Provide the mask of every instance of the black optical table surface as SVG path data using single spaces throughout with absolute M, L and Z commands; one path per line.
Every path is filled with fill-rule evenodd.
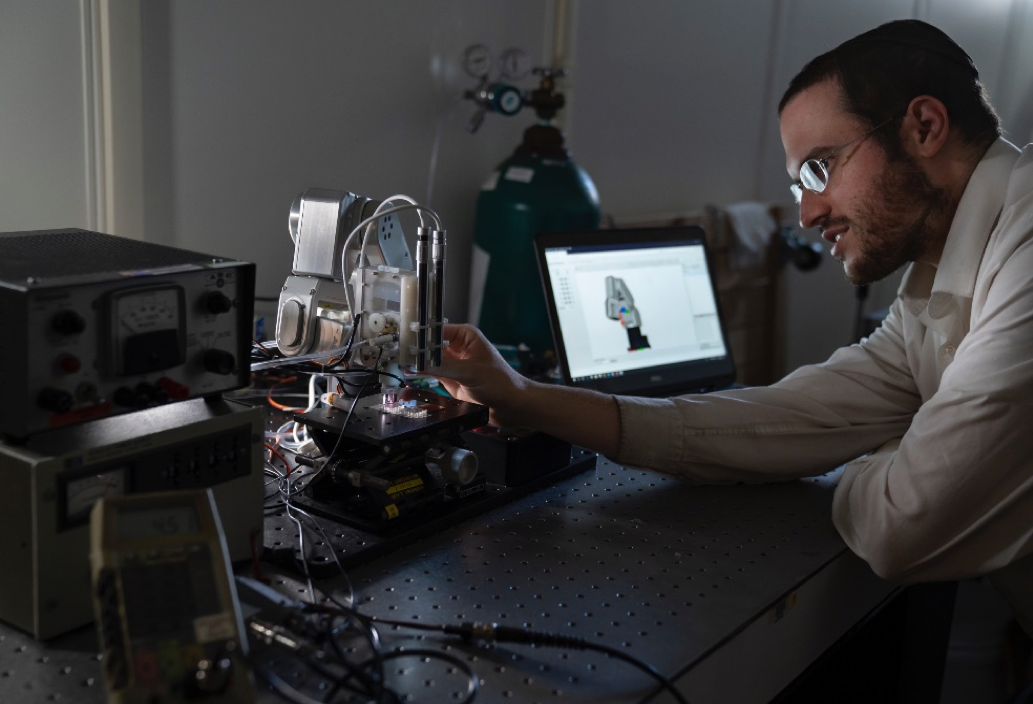
M 843 612 L 850 594 L 808 596 L 807 588 L 848 560 L 851 583 L 864 582 L 855 612 L 861 617 L 889 592 L 847 549 L 830 522 L 830 506 L 839 471 L 820 477 L 763 485 L 698 486 L 657 473 L 618 466 L 600 457 L 595 467 L 412 542 L 348 571 L 361 611 L 374 616 L 421 623 L 489 622 L 573 636 L 624 650 L 675 681 L 690 702 L 743 700 L 756 667 L 737 658 L 737 668 L 694 684 L 691 676 L 724 653 L 753 652 L 741 644 L 745 635 L 775 628 L 782 615 L 819 602 L 811 630 L 829 629 L 817 639 L 818 653 L 852 624 L 824 623 L 821 609 Z M 604 654 L 581 650 L 513 644 L 468 644 L 456 638 L 383 626 L 384 647 L 438 649 L 459 657 L 473 668 L 481 682 L 475 702 L 671 702 L 669 693 L 648 698 L 658 684 L 643 672 Z M 22 632 L 0 623 L 0 702 L 104 702 L 105 698 L 95 631 L 90 626 L 42 644 Z M 413 657 L 390 660 L 386 670 L 389 685 L 415 702 L 458 702 L 466 696 L 467 678 L 446 662 Z M 310 693 L 320 692 L 318 678 L 305 668 L 271 655 L 268 661 L 289 682 Z M 304 578 L 295 573 L 270 565 L 264 572 L 274 586 L 300 599 L 309 598 Z M 347 592 L 343 577 L 318 580 L 315 585 L 342 598 Z M 795 645 L 785 643 L 764 655 L 774 661 Z M 261 686 L 259 701 L 282 701 Z M 787 684 L 798 672 L 778 673 Z M 815 633 L 805 633 L 803 643 L 816 640 Z

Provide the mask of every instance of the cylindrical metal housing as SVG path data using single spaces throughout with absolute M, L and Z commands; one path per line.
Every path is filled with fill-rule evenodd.
M 434 229 L 432 233 L 433 294 L 433 307 L 431 312 L 430 347 L 430 353 L 431 363 L 435 366 L 440 366 L 442 362 L 444 311 L 443 301 L 444 295 L 444 276 L 446 241 L 446 231 Z
M 430 235 L 428 229 L 423 226 L 417 226 L 417 250 L 416 254 L 417 274 L 417 304 L 418 318 L 416 370 L 420 372 L 424 371 L 427 366 L 429 309 L 429 298 L 431 289 L 429 262 Z

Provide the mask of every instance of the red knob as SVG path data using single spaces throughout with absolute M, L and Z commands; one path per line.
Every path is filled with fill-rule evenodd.
M 64 372 L 68 374 L 74 374 L 81 370 L 81 362 L 78 357 L 70 354 L 62 354 L 57 361 L 58 367 Z

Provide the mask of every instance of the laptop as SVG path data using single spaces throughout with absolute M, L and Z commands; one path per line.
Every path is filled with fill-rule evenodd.
M 656 228 L 633 228 L 539 233 L 534 241 L 562 381 L 567 385 L 616 394 L 661 397 L 689 393 L 703 393 L 731 386 L 737 374 L 718 303 L 704 232 L 698 225 Z

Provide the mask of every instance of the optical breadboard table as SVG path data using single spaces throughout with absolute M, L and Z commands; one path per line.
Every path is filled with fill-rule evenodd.
M 649 664 L 671 680 L 691 703 L 769 701 L 895 590 L 848 551 L 830 522 L 830 505 L 839 473 L 785 483 L 702 487 L 656 473 L 618 466 L 600 458 L 595 467 L 404 545 L 348 570 L 348 574 L 317 581 L 316 587 L 343 599 L 353 588 L 360 611 L 373 616 L 420 623 L 490 622 L 573 636 L 620 649 Z M 480 685 L 475 702 L 486 703 L 675 701 L 646 674 L 609 655 L 583 650 L 503 644 L 480 645 L 441 635 L 381 627 L 385 648 L 434 649 L 462 659 L 476 672 Z M 95 633 L 88 628 L 43 644 L 5 626 L 0 629 L 0 702 L 102 702 L 104 693 Z M 467 677 L 446 662 L 415 656 L 390 660 L 387 683 L 414 702 L 457 702 L 467 695 Z M 316 698 L 328 688 L 315 674 L 278 653 L 260 650 L 260 661 L 292 685 Z M 301 576 L 271 566 L 264 572 L 274 587 L 304 601 L 309 590 Z M 260 701 L 281 701 L 271 692 L 262 690 Z

